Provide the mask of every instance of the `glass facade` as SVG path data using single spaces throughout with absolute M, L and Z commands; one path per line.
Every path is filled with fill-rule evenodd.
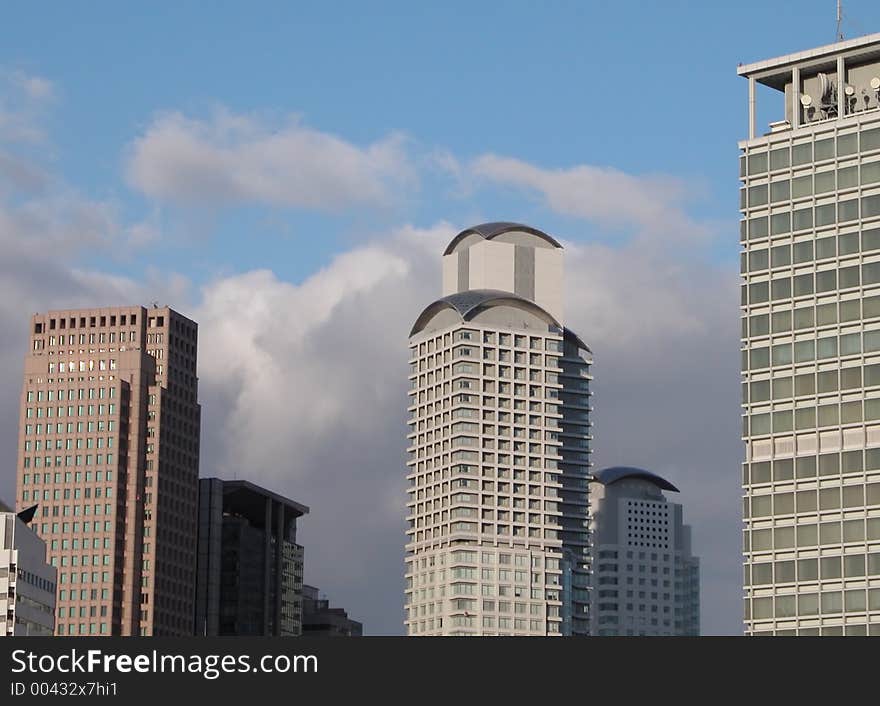
M 308 512 L 308 508 L 246 481 L 202 478 L 199 484 L 199 520 L 196 604 L 193 629 L 197 636 L 297 636 L 302 634 L 303 580 L 303 547 L 296 542 L 297 519 Z

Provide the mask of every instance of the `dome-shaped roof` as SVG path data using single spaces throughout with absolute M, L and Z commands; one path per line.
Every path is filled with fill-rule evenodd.
M 511 222 L 491 222 L 473 226 L 462 231 L 450 242 L 443 254 L 448 255 L 452 253 L 461 240 L 470 235 L 477 235 L 487 240 L 491 240 L 503 234 L 513 231 L 520 231 L 529 233 L 547 242 L 553 247 L 562 249 L 562 245 L 556 240 L 542 231 L 527 225 Z
M 485 289 L 474 289 L 452 294 L 437 300 L 424 309 L 417 319 L 410 332 L 410 336 L 416 335 L 436 313 L 445 308 L 455 309 L 463 320 L 467 320 L 482 307 L 488 304 L 512 303 L 540 316 L 550 324 L 562 329 L 556 319 L 535 303 L 516 294 L 499 290 Z
M 444 308 L 454 309 L 461 316 L 462 320 L 467 320 L 482 307 L 488 304 L 513 303 L 544 318 L 550 324 L 560 329 L 563 334 L 563 338 L 570 341 L 580 348 L 591 353 L 592 351 L 577 334 L 567 327 L 562 327 L 556 319 L 541 307 L 530 300 L 510 292 L 488 289 L 474 289 L 452 294 L 437 300 L 425 308 L 417 318 L 410 332 L 410 337 L 421 331 L 430 319 Z
M 652 483 L 661 489 L 679 493 L 679 489 L 667 480 L 647 470 L 634 467 L 618 466 L 602 469 L 594 474 L 596 480 L 607 486 L 618 481 L 629 478 L 636 478 Z
M 570 329 L 566 327 L 564 330 L 564 339 L 570 341 L 580 348 L 592 354 L 592 351 L 578 335 Z

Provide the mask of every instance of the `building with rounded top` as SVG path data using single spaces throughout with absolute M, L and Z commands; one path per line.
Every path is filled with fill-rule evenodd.
M 590 350 L 579 337 L 564 326 L 562 300 L 562 247 L 556 239 L 528 225 L 503 222 L 478 225 L 459 232 L 443 253 L 443 296 L 423 309 L 410 333 L 410 375 L 406 573 L 406 628 L 409 635 L 589 635 L 589 583 L 588 484 L 590 464 Z
M 664 492 L 679 492 L 678 488 L 668 480 L 648 470 L 626 466 L 614 466 L 597 471 L 593 477 L 591 530 L 594 542 L 593 613 L 593 633 L 601 636 L 698 635 L 700 623 L 699 606 L 699 560 L 691 554 L 691 528 L 683 523 L 682 505 L 668 501 Z

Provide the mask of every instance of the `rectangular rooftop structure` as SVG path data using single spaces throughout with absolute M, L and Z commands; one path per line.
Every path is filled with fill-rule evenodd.
M 756 84 L 762 84 L 785 94 L 784 116 L 770 124 L 768 134 L 794 129 L 822 122 L 857 116 L 858 114 L 880 110 L 880 33 L 868 35 L 737 67 L 737 74 L 749 80 L 749 140 L 758 138 L 756 122 Z

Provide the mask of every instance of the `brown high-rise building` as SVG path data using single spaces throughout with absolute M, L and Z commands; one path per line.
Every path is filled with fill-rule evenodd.
M 195 575 L 200 415 L 197 372 L 197 323 L 168 308 L 121 307 L 59 311 L 33 315 L 30 325 L 30 348 L 25 361 L 17 468 L 17 509 L 40 505 L 31 526 L 46 541 L 48 557 L 58 570 L 56 635 L 140 635 L 175 636 L 192 634 Z

